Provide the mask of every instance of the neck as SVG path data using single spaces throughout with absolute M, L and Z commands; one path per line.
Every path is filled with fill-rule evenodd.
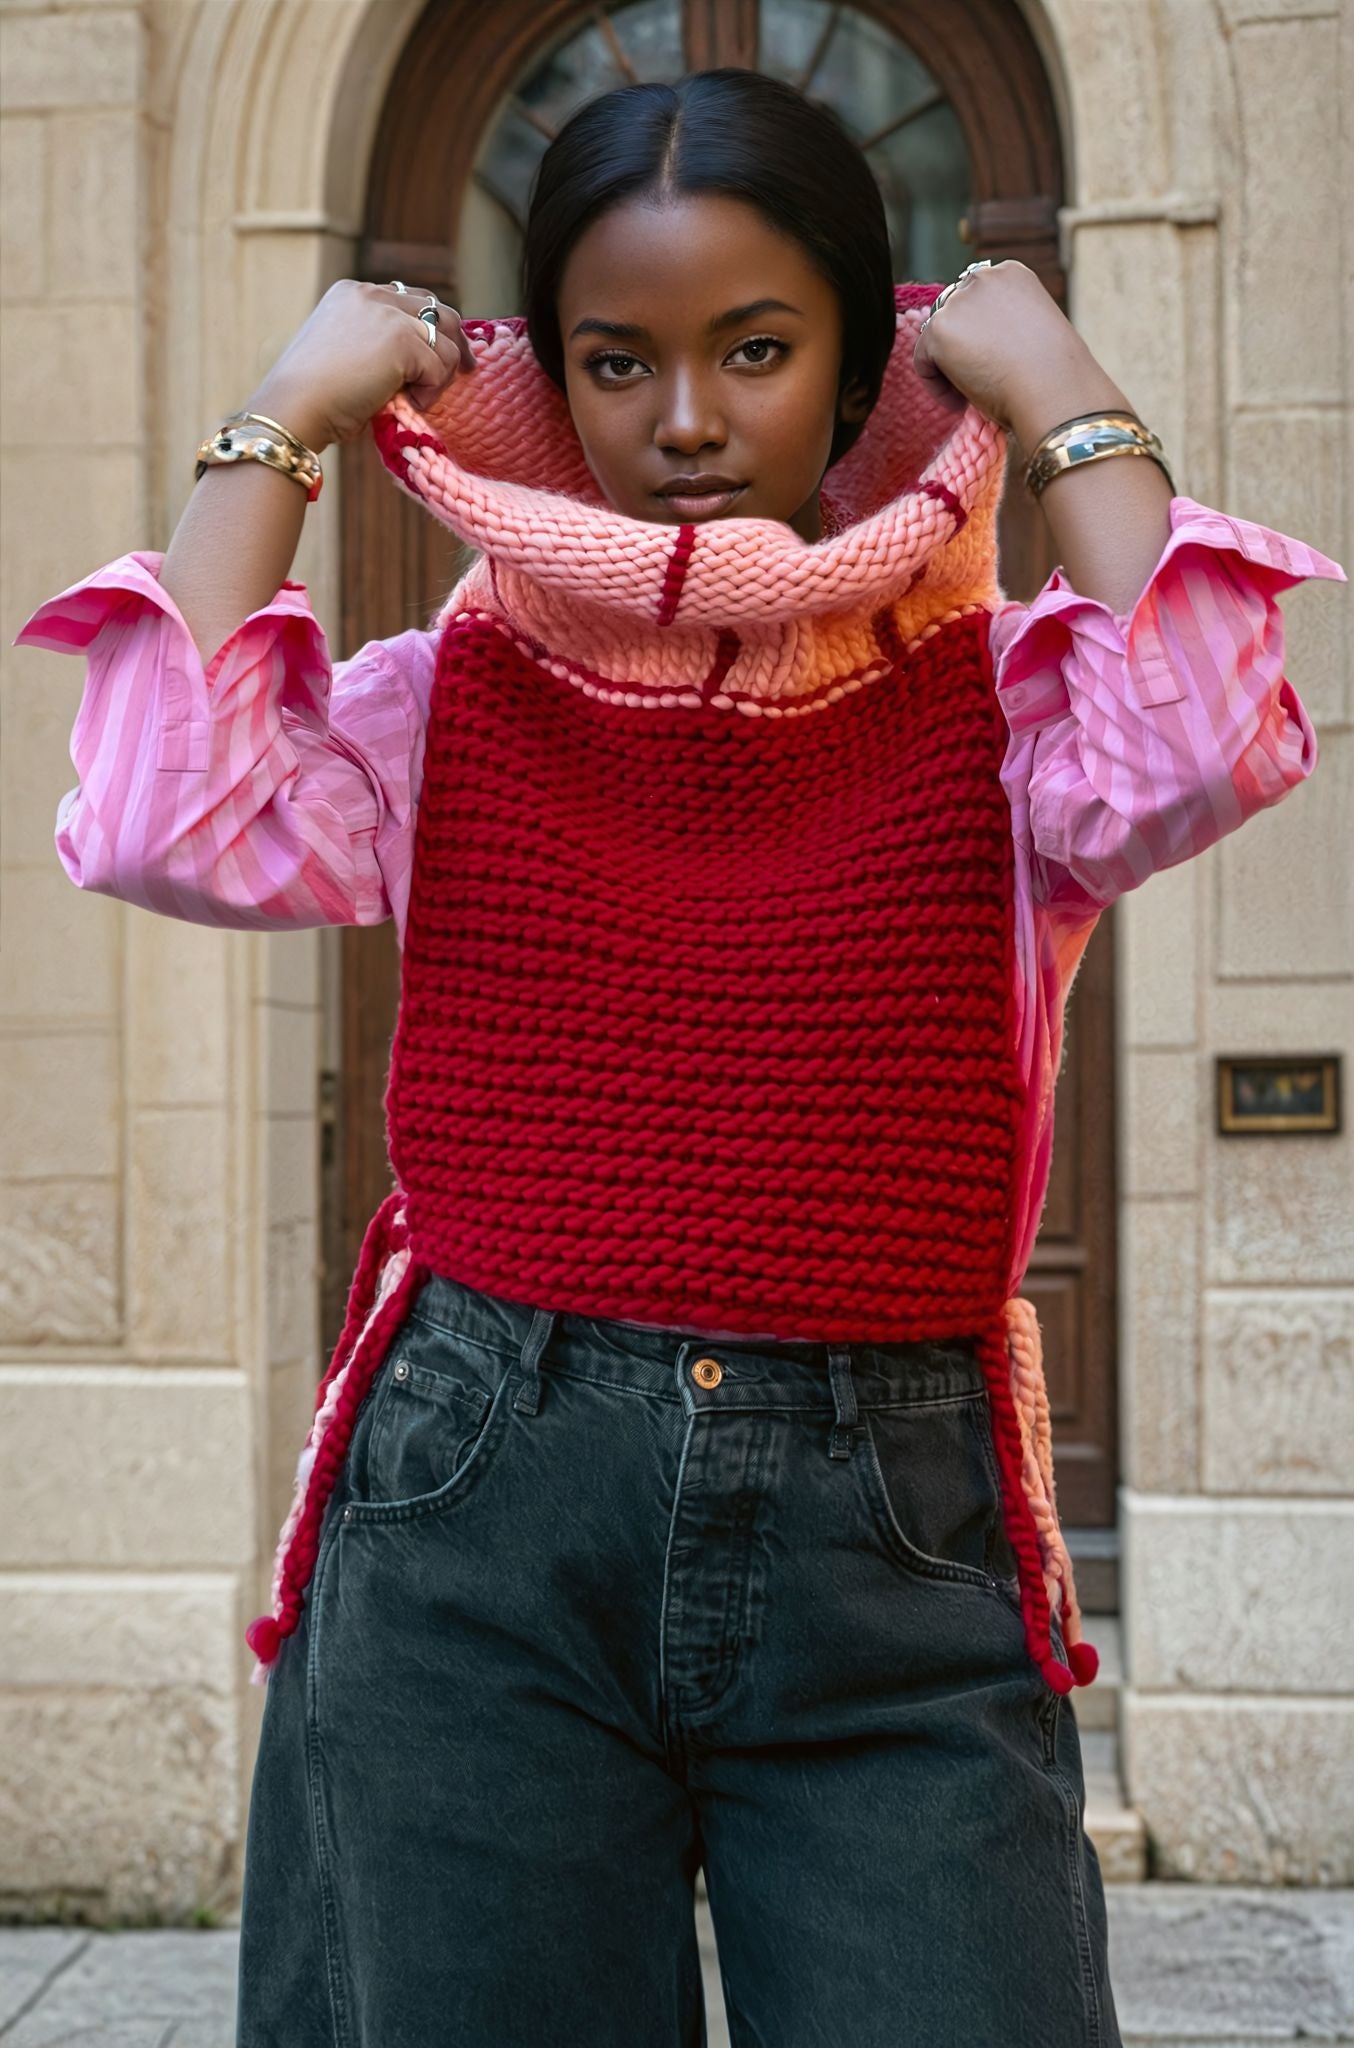
M 807 543 L 815 543 L 821 539 L 823 529 L 819 490 L 815 490 L 789 521 L 792 530 Z

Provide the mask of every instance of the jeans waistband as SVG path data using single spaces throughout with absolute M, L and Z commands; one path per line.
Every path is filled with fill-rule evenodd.
M 684 1397 L 698 1406 L 835 1408 L 831 1375 L 834 1356 L 839 1374 L 847 1370 L 861 1407 L 941 1400 L 981 1391 L 986 1384 L 973 1340 L 966 1338 L 839 1344 L 807 1340 L 720 1339 L 558 1309 L 552 1313 L 539 1365 L 596 1378 L 601 1372 L 639 1390 L 673 1397 L 680 1373 Z M 415 1294 L 409 1313 L 421 1322 L 514 1357 L 520 1356 L 539 1310 L 532 1305 L 477 1289 L 447 1275 L 431 1274 Z M 721 1372 L 712 1386 L 683 1369 L 705 1358 L 716 1360 Z

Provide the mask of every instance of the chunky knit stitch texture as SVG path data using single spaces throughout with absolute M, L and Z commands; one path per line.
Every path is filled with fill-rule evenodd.
M 843 698 L 829 719 L 697 718 L 684 709 L 623 711 L 573 689 L 543 689 L 538 668 L 489 616 L 473 613 L 447 625 L 428 732 L 419 849 L 387 1106 L 391 1153 L 422 1259 L 476 1287 L 592 1314 L 841 1341 L 919 1337 L 973 1328 L 1002 1296 L 1021 1100 L 1014 1050 L 1010 815 L 998 778 L 1003 724 L 985 667 L 986 614 L 976 608 L 955 619 L 874 687 Z
M 373 425 L 395 479 L 482 553 L 445 603 L 426 741 L 399 1013 L 385 1103 L 396 1185 L 370 1227 L 278 1550 L 273 1607 L 249 1632 L 264 1671 L 298 1620 L 324 1513 L 360 1404 L 421 1281 L 436 1270 L 505 1297 L 587 1314 L 842 1342 L 971 1337 L 982 1361 L 1030 1651 L 1057 1690 L 1094 1676 L 1054 1502 L 1048 1410 L 1034 1309 L 1010 1293 L 1021 1090 L 1014 1043 L 1011 817 L 999 775 L 1006 736 L 988 649 L 1005 434 L 971 406 L 956 418 L 929 401 L 910 367 L 916 327 L 939 287 L 898 286 L 898 339 L 880 403 L 858 445 L 828 477 L 825 538 L 809 545 L 779 521 L 732 518 L 679 528 L 628 519 L 600 501 L 560 395 L 537 368 L 521 321 L 465 323 L 481 364 L 425 416 L 398 398 Z M 1054 1651 L 1056 1611 L 1069 1659 Z

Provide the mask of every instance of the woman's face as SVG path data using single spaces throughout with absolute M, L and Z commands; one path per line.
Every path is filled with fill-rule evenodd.
M 773 231 L 751 206 L 719 194 L 619 203 L 594 222 L 576 242 L 565 267 L 557 302 L 564 348 L 567 400 L 590 470 L 613 509 L 640 520 L 677 525 L 710 518 L 759 517 L 784 521 L 810 543 L 821 537 L 818 491 L 834 435 L 843 323 L 837 294 L 796 243 Z M 731 479 L 737 490 L 697 499 L 662 494 L 673 479 L 703 473 Z M 863 395 L 854 383 L 840 405 L 846 418 L 864 417 Z

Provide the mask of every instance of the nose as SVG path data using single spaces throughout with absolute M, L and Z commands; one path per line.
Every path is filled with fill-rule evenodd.
M 713 394 L 703 380 L 692 374 L 675 374 L 659 391 L 659 411 L 655 429 L 655 444 L 665 450 L 693 454 L 707 449 L 723 447 L 726 439 L 726 428 Z

